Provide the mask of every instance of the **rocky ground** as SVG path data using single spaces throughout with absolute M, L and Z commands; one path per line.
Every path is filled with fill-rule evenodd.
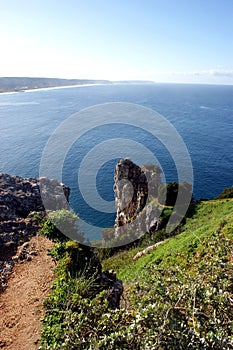
M 0 294 L 7 285 L 7 279 L 13 268 L 16 261 L 28 260 L 33 253 L 33 250 L 28 252 L 28 257 L 23 253 L 26 246 L 22 245 L 26 242 L 38 232 L 38 221 L 36 217 L 39 215 L 45 215 L 45 209 L 55 210 L 64 208 L 68 209 L 69 188 L 55 180 L 50 180 L 46 178 L 37 179 L 33 178 L 26 179 L 18 176 L 12 176 L 1 173 L 0 176 Z M 16 253 L 19 246 L 21 246 L 21 252 L 18 256 Z
M 9 278 L 7 287 L 4 292 L 0 294 L 0 349 L 13 350 L 19 349 L 22 350 L 33 350 L 39 348 L 39 341 L 41 326 L 40 320 L 43 315 L 43 300 L 50 292 L 51 285 L 53 280 L 53 272 L 54 264 L 51 258 L 47 255 L 46 251 L 52 247 L 52 242 L 41 236 L 35 236 L 27 242 L 24 248 L 19 247 L 17 251 L 17 256 L 23 253 L 25 259 L 20 261 L 13 267 L 13 271 Z

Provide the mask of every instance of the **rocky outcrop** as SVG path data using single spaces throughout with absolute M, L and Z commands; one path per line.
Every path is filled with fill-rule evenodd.
M 68 208 L 69 188 L 56 180 L 52 180 L 45 178 L 35 179 L 37 178 L 28 178 L 28 179 L 17 176 L 12 176 L 0 173 L 0 219 L 3 220 L 19 217 L 26 218 L 30 212 L 37 211 L 44 211 L 46 209 L 54 210 L 64 208 Z
M 37 214 L 44 216 L 47 210 L 52 210 L 69 209 L 68 203 L 70 191 L 68 187 L 60 183 L 56 180 L 52 180 L 45 178 L 35 179 L 37 178 L 30 178 L 26 179 L 18 176 L 12 176 L 5 174 L 0 174 L 0 293 L 6 286 L 8 275 L 12 272 L 15 262 L 30 261 L 37 253 L 32 244 L 27 241 L 39 231 L 39 225 L 36 213 Z M 80 247 L 78 246 L 75 256 L 71 256 L 72 260 L 76 262 L 74 274 L 76 274 L 81 265 L 85 266 L 85 274 L 92 276 L 97 271 L 100 288 L 108 291 L 108 298 L 109 305 L 112 309 L 116 309 L 120 307 L 120 299 L 123 292 L 123 285 L 121 281 L 116 278 L 116 274 L 112 271 L 106 271 L 102 272 L 102 267 L 99 259 L 94 252 L 89 246 L 83 246 L 83 254 L 80 254 Z M 88 267 L 87 265 L 87 259 L 89 262 Z
M 159 167 L 155 166 L 139 166 L 135 164 L 129 159 L 123 159 L 118 162 L 115 169 L 114 184 L 115 199 L 116 207 L 115 236 L 118 237 L 133 232 L 134 236 L 139 237 L 144 233 L 148 232 L 151 233 L 158 230 L 160 210 L 155 206 L 149 203 L 158 196 L 158 188 L 161 183 L 160 175 L 161 171 Z
M 117 212 L 116 221 L 116 226 L 119 227 L 123 226 L 128 223 L 140 213 L 145 206 L 147 201 L 148 195 L 148 184 L 147 179 L 145 174 L 139 166 L 135 164 L 129 159 L 125 159 L 119 161 L 116 166 L 115 171 L 114 182 L 115 200 Z
M 7 174 L 0 173 L 0 291 L 5 286 L 7 274 L 11 273 L 14 262 L 13 258 L 16 253 L 18 246 L 22 244 L 38 232 L 38 223 L 35 214 L 38 213 L 45 216 L 45 209 L 47 210 L 68 209 L 69 188 L 55 180 L 50 180 L 46 178 L 34 179 L 36 178 L 28 178 L 28 179 L 17 176 L 11 176 Z

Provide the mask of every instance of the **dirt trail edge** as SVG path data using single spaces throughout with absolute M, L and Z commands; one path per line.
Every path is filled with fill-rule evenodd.
M 0 295 L 0 349 L 13 350 L 34 350 L 39 348 L 39 341 L 41 329 L 41 318 L 43 315 L 43 301 L 45 297 L 49 295 L 54 277 L 53 269 L 54 264 L 50 256 L 47 255 L 47 249 L 51 248 L 54 243 L 41 236 L 35 236 L 28 242 L 35 254 L 30 261 L 26 261 L 16 264 L 8 282 L 8 285 L 4 293 Z

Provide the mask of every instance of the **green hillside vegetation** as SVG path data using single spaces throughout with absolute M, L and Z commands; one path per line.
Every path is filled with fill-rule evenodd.
M 150 252 L 144 255 L 137 260 L 132 260 L 136 253 L 166 237 L 164 229 L 153 236 L 142 239 L 137 247 L 122 251 L 101 262 L 104 269 L 114 269 L 117 273 L 118 278 L 122 279 L 125 289 L 120 310 L 112 310 L 109 306 L 107 300 L 107 291 L 100 290 L 94 273 L 87 277 L 83 270 L 72 274 L 69 269 L 72 261 L 70 250 L 74 243 L 57 243 L 56 254 L 58 263 L 57 272 L 57 277 L 52 294 L 46 302 L 46 314 L 43 321 L 43 328 L 41 349 L 144 349 L 152 350 L 173 349 L 233 349 L 233 272 L 232 268 L 233 256 L 232 246 L 233 240 L 233 199 L 228 199 L 203 202 L 192 204 L 186 218 L 176 231 L 176 235 Z

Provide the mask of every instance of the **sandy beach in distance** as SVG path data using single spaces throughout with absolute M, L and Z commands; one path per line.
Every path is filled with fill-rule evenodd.
M 111 84 L 105 84 L 97 83 L 95 84 L 80 84 L 74 85 L 58 86 L 42 88 L 26 89 L 24 90 L 4 92 L 1 92 L 0 95 L 7 94 L 24 93 L 28 92 L 43 91 L 54 89 L 75 88 L 73 87 L 88 87 L 92 86 L 109 85 L 113 85 Z

